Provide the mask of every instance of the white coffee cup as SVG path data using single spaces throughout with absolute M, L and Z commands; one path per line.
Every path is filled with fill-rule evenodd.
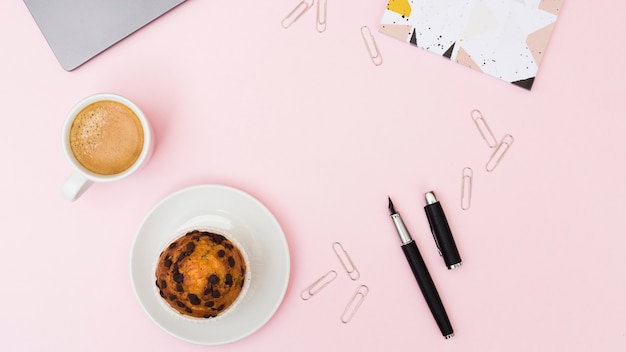
M 62 149 L 68 161 L 74 169 L 74 173 L 68 178 L 62 187 L 62 195 L 71 202 L 77 199 L 94 183 L 107 183 L 121 180 L 131 175 L 140 169 L 150 158 L 153 148 L 153 137 L 150 125 L 145 115 L 138 106 L 126 98 L 115 94 L 104 93 L 93 95 L 83 99 L 72 108 L 66 118 L 62 132 Z M 125 160 L 124 166 L 114 165 L 113 160 Z M 132 153 L 125 152 L 132 149 Z M 142 138 L 142 144 L 138 141 Z

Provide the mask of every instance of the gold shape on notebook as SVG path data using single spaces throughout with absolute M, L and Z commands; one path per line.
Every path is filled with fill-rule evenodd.
M 281 22 L 282 27 L 286 29 L 290 27 L 294 23 L 306 12 L 314 5 L 315 1 L 313 0 L 302 0 Z
M 409 0 L 389 0 L 387 7 L 388 10 L 399 14 L 405 17 L 409 17 L 411 13 L 412 9 L 410 3 L 409 5 Z
M 383 61 L 382 56 L 379 50 L 375 40 L 368 26 L 361 26 L 361 34 L 363 38 L 366 47 L 369 55 L 372 62 L 377 66 L 381 65 Z
M 485 167 L 488 172 L 490 172 L 494 170 L 508 150 L 514 141 L 513 137 L 509 133 L 502 138 L 502 139 L 492 154 L 490 158 Z
M 330 284 L 337 276 L 336 270 L 330 270 L 325 274 L 308 286 L 302 291 L 300 295 L 302 300 L 307 300 L 309 299 L 318 293 L 324 288 Z

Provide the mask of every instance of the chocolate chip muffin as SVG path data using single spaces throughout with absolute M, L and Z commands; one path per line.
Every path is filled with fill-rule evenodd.
M 206 231 L 193 230 L 171 243 L 160 255 L 156 271 L 156 285 L 161 296 L 172 308 L 184 315 L 199 318 L 210 318 L 218 316 L 233 304 L 242 291 L 245 282 L 247 269 L 243 254 L 239 248 L 231 241 L 222 235 Z

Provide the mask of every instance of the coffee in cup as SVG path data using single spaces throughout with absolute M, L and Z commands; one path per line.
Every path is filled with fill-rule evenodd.
M 63 132 L 63 148 L 67 158 L 76 171 L 66 182 L 62 189 L 63 195 L 69 200 L 76 200 L 93 182 L 110 182 L 119 180 L 128 176 L 140 168 L 148 159 L 152 150 L 152 135 L 149 124 L 142 111 L 133 103 L 127 99 L 118 95 L 110 94 L 99 94 L 84 99 L 71 110 L 66 120 Z
M 90 104 L 82 109 L 75 117 L 70 130 L 69 141 L 72 153 L 78 162 L 91 172 L 102 175 L 113 175 L 118 174 L 128 169 L 136 162 L 140 155 L 144 145 L 143 130 L 141 122 L 135 113 L 127 106 L 116 101 L 108 100 L 102 100 Z

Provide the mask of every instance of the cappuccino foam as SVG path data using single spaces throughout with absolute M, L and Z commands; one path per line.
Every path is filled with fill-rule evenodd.
M 121 103 L 107 100 L 93 103 L 82 109 L 75 118 L 70 129 L 70 146 L 73 154 L 79 163 L 91 172 L 103 175 L 112 175 L 120 173 L 131 167 L 137 160 L 142 152 L 144 141 L 144 132 L 141 122 L 135 113 L 128 107 Z

